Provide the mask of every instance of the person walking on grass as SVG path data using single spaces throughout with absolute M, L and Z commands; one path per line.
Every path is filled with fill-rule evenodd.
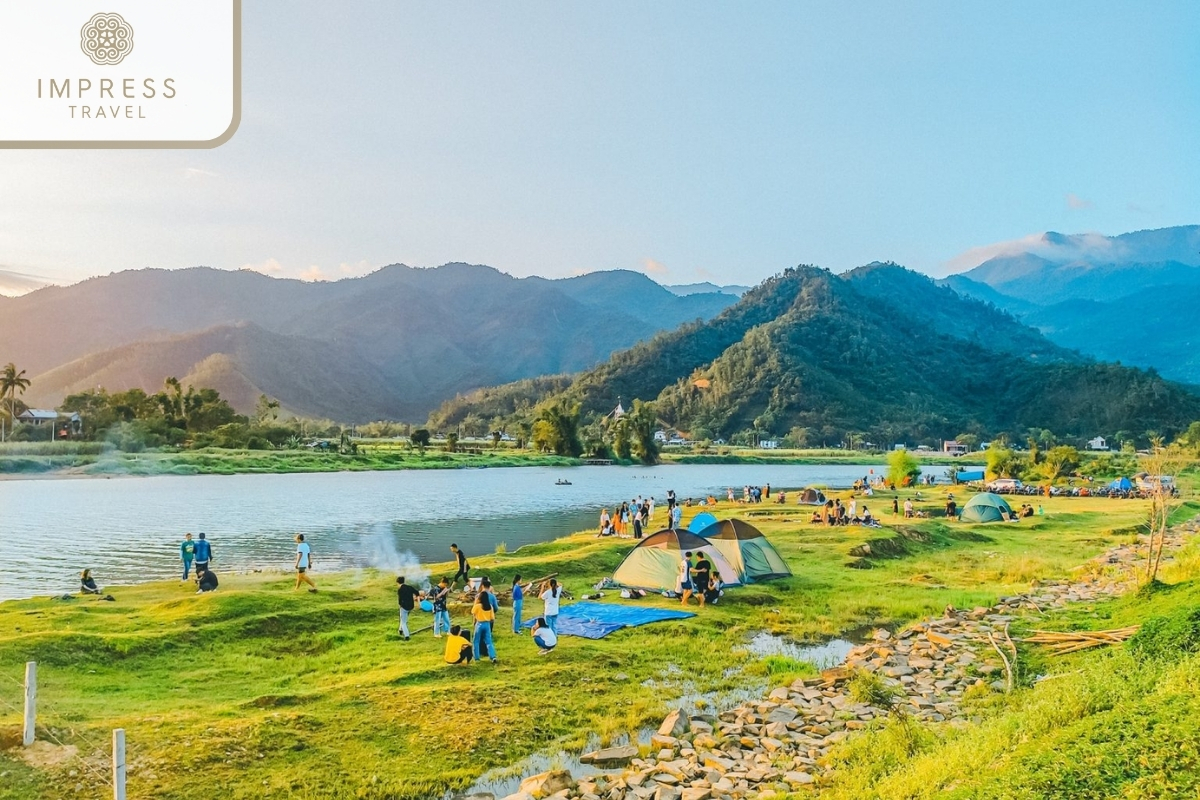
M 478 661 L 481 657 L 481 652 L 485 652 L 493 664 L 498 664 L 493 637 L 493 626 L 495 619 L 495 599 L 491 592 L 491 585 L 488 579 L 484 578 L 472 609 L 472 615 L 475 623 L 472 648 L 474 660 Z
M 399 611 L 399 633 L 405 641 L 409 641 L 409 630 L 408 623 L 410 613 L 415 610 L 419 593 L 417 589 L 407 584 L 405 576 L 398 576 L 396 580 Z
M 541 593 L 540 598 L 544 603 L 543 618 L 548 628 L 556 633 L 557 618 L 559 613 L 559 604 L 561 592 L 561 588 L 556 579 L 551 578 L 547 589 Z
M 433 610 L 433 632 L 434 638 L 441 638 L 443 634 L 448 634 L 451 629 L 451 621 L 447 606 L 450 587 L 448 579 L 444 577 L 440 579 L 432 598 Z
M 193 540 L 191 532 L 185 534 L 184 539 L 180 547 L 180 554 L 183 567 L 181 580 L 184 581 L 188 580 L 195 555 L 196 544 Z
M 469 576 L 470 566 L 464 553 L 455 542 L 449 546 L 456 558 L 457 562 L 457 572 L 451 580 L 450 587 L 452 591 L 460 576 L 462 577 L 465 584 L 469 584 Z
M 513 612 L 513 622 L 512 627 L 513 633 L 518 634 L 522 633 L 522 617 L 523 611 L 524 589 L 520 584 L 521 574 L 516 574 L 513 579 L 512 590 Z
M 310 587 L 308 591 L 314 593 L 318 591 L 316 585 L 307 574 L 308 570 L 312 568 L 311 548 L 305 540 L 304 534 L 297 534 L 295 538 L 297 545 L 294 567 L 296 571 L 296 577 L 295 590 L 299 590 L 302 583 L 307 583 Z
M 195 544 L 194 552 L 195 556 L 195 567 L 197 575 L 202 571 L 207 571 L 213 556 L 211 543 L 207 541 L 205 533 L 201 532 L 199 535 L 199 540 Z
M 692 552 L 686 551 L 680 565 L 680 573 L 677 581 L 679 593 L 682 599 L 681 604 L 686 605 L 693 592 L 692 574 Z

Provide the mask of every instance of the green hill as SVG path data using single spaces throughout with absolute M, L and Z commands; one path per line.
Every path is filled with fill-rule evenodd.
M 1087 362 L 988 305 L 962 297 L 924 277 L 892 265 L 874 265 L 840 276 L 812 267 L 797 267 L 765 282 L 711 321 L 688 325 L 621 353 L 578 376 L 559 396 L 580 403 L 585 415 L 607 412 L 621 399 L 656 400 L 660 422 L 700 438 L 783 435 L 800 427 L 809 439 L 835 441 L 851 430 L 883 445 L 905 440 L 934 441 L 967 430 L 989 435 L 1008 433 L 1020 441 L 1030 427 L 1049 429 L 1062 437 L 1085 437 L 1122 431 L 1171 433 L 1200 417 L 1200 397 L 1147 371 Z M 471 413 L 468 402 L 457 407 L 456 414 Z M 548 398 L 545 394 L 527 397 L 530 402 Z

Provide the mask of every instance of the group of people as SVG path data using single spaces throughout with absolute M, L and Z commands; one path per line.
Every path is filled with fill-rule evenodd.
M 708 557 L 702 552 L 697 553 L 698 559 L 693 565 L 693 552 L 687 551 L 680 563 L 680 570 L 677 580 L 677 593 L 681 598 L 681 604 L 686 605 L 693 596 L 697 598 L 699 606 L 716 603 L 721 595 L 722 588 L 720 579 Z
M 653 497 L 644 498 L 640 496 L 623 502 L 610 513 L 608 508 L 604 508 L 600 515 L 598 537 L 614 536 L 641 539 L 652 523 L 655 511 L 655 501 Z M 667 490 L 667 527 L 677 529 L 681 526 L 682 510 L 674 490 Z
M 196 540 L 189 531 L 180 544 L 180 557 L 182 565 L 181 581 L 186 583 L 194 570 L 197 593 L 205 593 L 213 591 L 218 588 L 219 580 L 211 565 L 214 558 L 214 550 L 205 532 L 200 532 Z M 297 534 L 294 538 L 296 546 L 293 568 L 296 574 L 295 589 L 298 590 L 302 584 L 307 584 L 309 592 L 317 592 L 316 585 L 308 574 L 312 566 L 312 551 L 303 534 Z
M 827 500 L 819 509 L 813 512 L 810 522 L 816 524 L 824 524 L 829 526 L 860 525 L 868 527 L 878 527 L 878 523 L 867 506 L 863 504 L 860 514 L 857 499 L 852 498 L 844 505 L 839 497 L 832 500 Z
M 487 656 L 493 664 L 499 664 L 495 646 L 494 627 L 500 606 L 498 596 L 489 577 L 480 578 L 471 609 L 472 629 L 451 622 L 448 606 L 450 595 L 460 577 L 468 588 L 472 586 L 469 560 L 456 542 L 449 546 L 456 559 L 458 569 L 453 578 L 441 577 L 436 587 L 423 591 L 409 584 L 405 575 L 396 578 L 399 610 L 399 634 L 405 642 L 410 640 L 409 618 L 422 601 L 427 601 L 433 613 L 433 638 L 446 637 L 444 660 L 451 664 L 468 664 Z M 550 578 L 538 596 L 543 604 L 543 614 L 533 620 L 531 634 L 541 656 L 550 653 L 557 645 L 557 623 L 562 590 L 556 579 Z M 532 583 L 523 584 L 521 574 L 516 574 L 512 582 L 512 633 L 519 635 L 524 633 L 524 601 L 533 587 Z

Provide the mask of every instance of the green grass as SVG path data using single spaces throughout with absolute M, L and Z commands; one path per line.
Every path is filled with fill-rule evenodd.
M 128 730 L 131 798 L 212 798 L 214 785 L 222 798 L 422 798 L 465 787 L 486 769 L 510 765 L 533 752 L 581 746 L 590 734 L 608 740 L 656 723 L 679 695 L 781 684 L 810 673 L 808 665 L 783 659 L 757 659 L 737 646 L 763 630 L 798 641 L 818 640 L 867 625 L 897 625 L 941 611 L 948 603 L 968 608 L 1026 588 L 1031 579 L 1062 577 L 1088 558 L 1129 537 L 1147 510 L 1140 501 L 1055 499 L 1044 501 L 1048 515 L 1019 523 L 976 526 L 930 520 L 870 533 L 873 539 L 896 535 L 905 543 L 892 557 L 871 559 L 871 569 L 849 569 L 850 549 L 865 540 L 867 531 L 810 526 L 802 509 L 769 506 L 735 509 L 765 530 L 796 572 L 792 579 L 731 590 L 719 606 L 706 608 L 694 619 L 623 631 L 597 642 L 566 637 L 551 656 L 540 658 L 530 640 L 509 634 L 507 608 L 496 625 L 500 666 L 447 667 L 438 642 L 427 632 L 404 644 L 397 639 L 392 577 L 373 573 L 317 574 L 320 594 L 293 593 L 288 578 L 270 575 L 224 576 L 220 592 L 199 597 L 179 584 L 159 583 L 114 590 L 116 601 L 38 599 L 0 604 L 0 700 L 17 705 L 22 664 L 31 658 L 41 665 L 42 722 L 69 740 L 105 740 L 114 726 Z M 516 571 L 528 577 L 557 571 L 568 588 L 579 595 L 616 566 L 631 543 L 579 535 L 473 560 L 476 570 L 505 585 Z M 35 800 L 62 797 L 79 781 L 60 770 L 31 771 L 0 751 L 0 798 Z M 0 733 L 11 743 L 20 719 L 0 701 Z M 941 494 L 925 491 L 927 509 L 941 508 Z M 466 609 L 453 609 L 455 621 L 465 621 Z M 904 742 L 925 736 L 909 730 Z

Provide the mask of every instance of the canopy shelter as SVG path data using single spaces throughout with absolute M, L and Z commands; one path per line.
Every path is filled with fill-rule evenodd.
M 1016 514 L 1002 497 L 993 493 L 980 493 L 973 496 L 964 507 L 960 517 L 964 521 L 982 523 L 1002 521 L 1016 518 Z
M 688 523 L 688 531 L 698 534 L 706 528 L 716 523 L 717 519 L 712 513 L 706 512 L 700 512 Z
M 641 540 L 630 552 L 613 573 L 613 581 L 620 586 L 658 592 L 677 590 L 681 563 L 685 552 L 705 555 L 724 584 L 735 585 L 740 583 L 738 573 L 711 542 L 688 531 L 664 529 Z
M 791 576 L 792 572 L 783 558 L 760 530 L 739 519 L 731 519 L 718 522 L 703 531 L 702 536 L 712 543 L 738 573 L 742 584 Z
M 798 504 L 819 506 L 825 504 L 827 500 L 826 496 L 821 490 L 814 487 L 807 487 L 799 494 Z
M 1134 488 L 1132 482 L 1126 477 L 1121 477 L 1114 480 L 1108 485 L 1110 489 L 1121 491 L 1130 491 Z

